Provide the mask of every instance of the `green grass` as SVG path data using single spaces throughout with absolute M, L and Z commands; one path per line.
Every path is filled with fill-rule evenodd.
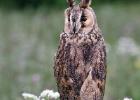
M 21 93 L 24 92 L 28 92 L 38 94 L 43 90 L 47 88 L 50 89 L 57 90 L 55 81 L 53 75 L 53 60 L 55 53 L 57 49 L 59 38 L 59 34 L 63 31 L 64 19 L 63 15 L 63 11 L 58 11 L 53 10 L 50 12 L 39 9 L 41 10 L 34 11 L 30 10 L 26 10 L 21 12 L 17 11 L 13 11 L 7 12 L 0 10 L 0 100 L 22 100 Z M 108 53 L 108 70 L 106 91 L 105 96 L 105 100 L 122 100 L 123 97 L 128 96 L 132 97 L 135 100 L 140 100 L 140 84 L 139 86 L 140 80 L 140 60 L 139 56 L 124 56 L 118 55 L 116 47 L 118 39 L 123 36 L 126 37 L 130 37 L 134 39 L 139 46 L 140 44 L 140 39 L 139 41 L 140 33 L 140 19 L 139 21 L 140 16 L 139 9 L 140 9 L 140 5 L 105 5 L 100 7 L 96 7 L 95 9 L 97 16 L 99 25 L 101 28 L 104 36 L 107 43 L 111 45 L 111 49 Z

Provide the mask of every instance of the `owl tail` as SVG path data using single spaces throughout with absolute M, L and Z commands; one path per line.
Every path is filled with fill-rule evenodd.
M 81 100 L 103 100 L 103 94 L 101 90 L 100 92 L 100 87 L 98 86 L 99 84 L 99 80 L 93 80 L 92 75 L 92 70 L 91 70 L 88 75 L 88 76 L 84 82 L 81 88 L 80 94 Z

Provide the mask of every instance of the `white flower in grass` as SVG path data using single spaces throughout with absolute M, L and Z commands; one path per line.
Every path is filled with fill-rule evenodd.
M 125 97 L 124 100 L 132 100 L 132 98 Z
M 57 92 L 53 92 L 49 94 L 48 93 L 48 97 L 54 99 L 56 99 L 60 97 L 60 94 Z
M 44 90 L 40 95 L 39 98 L 44 98 L 46 97 L 54 99 L 60 98 L 58 97 L 60 96 L 58 92 L 53 92 L 53 90 L 49 90 L 48 89 Z
M 57 92 L 55 92 L 54 95 L 54 99 L 56 99 L 60 97 L 60 94 Z
M 47 90 L 43 90 L 45 91 L 41 92 L 40 97 L 43 98 L 49 96 L 47 95 L 53 92 L 52 90 L 45 89 Z
M 139 49 L 140 51 L 139 47 L 132 38 L 128 37 L 123 37 L 118 40 L 117 50 L 118 54 L 128 55 L 132 56 L 136 56 L 139 55 Z
M 38 97 L 32 94 L 28 93 L 22 93 L 22 95 L 24 98 L 25 99 L 35 100 L 39 100 Z
M 27 93 L 22 93 L 22 97 L 23 96 L 25 100 L 46 100 L 47 99 L 48 100 L 49 98 L 52 99 L 58 99 L 60 96 L 58 92 L 53 92 L 53 90 L 49 90 L 47 89 L 43 91 L 42 91 L 39 97 L 35 96 L 35 95 Z

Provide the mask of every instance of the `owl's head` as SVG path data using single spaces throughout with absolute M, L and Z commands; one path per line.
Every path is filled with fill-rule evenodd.
M 67 33 L 73 33 L 73 34 L 81 32 L 84 33 L 89 33 L 97 23 L 96 21 L 96 17 L 94 12 L 92 8 L 90 7 L 91 1 L 92 0 L 81 0 L 79 4 L 77 5 L 76 6 L 74 0 L 67 0 L 69 7 L 66 9 L 65 14 L 65 26 L 64 31 Z

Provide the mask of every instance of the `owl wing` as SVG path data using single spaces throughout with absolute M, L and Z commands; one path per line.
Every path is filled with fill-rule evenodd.
M 81 88 L 80 94 L 81 100 L 103 100 L 105 86 L 106 72 L 106 52 L 104 42 L 102 38 L 95 46 L 96 47 L 92 48 L 93 55 L 92 62 L 90 68 L 90 72 L 89 70 L 88 75 L 83 84 Z

